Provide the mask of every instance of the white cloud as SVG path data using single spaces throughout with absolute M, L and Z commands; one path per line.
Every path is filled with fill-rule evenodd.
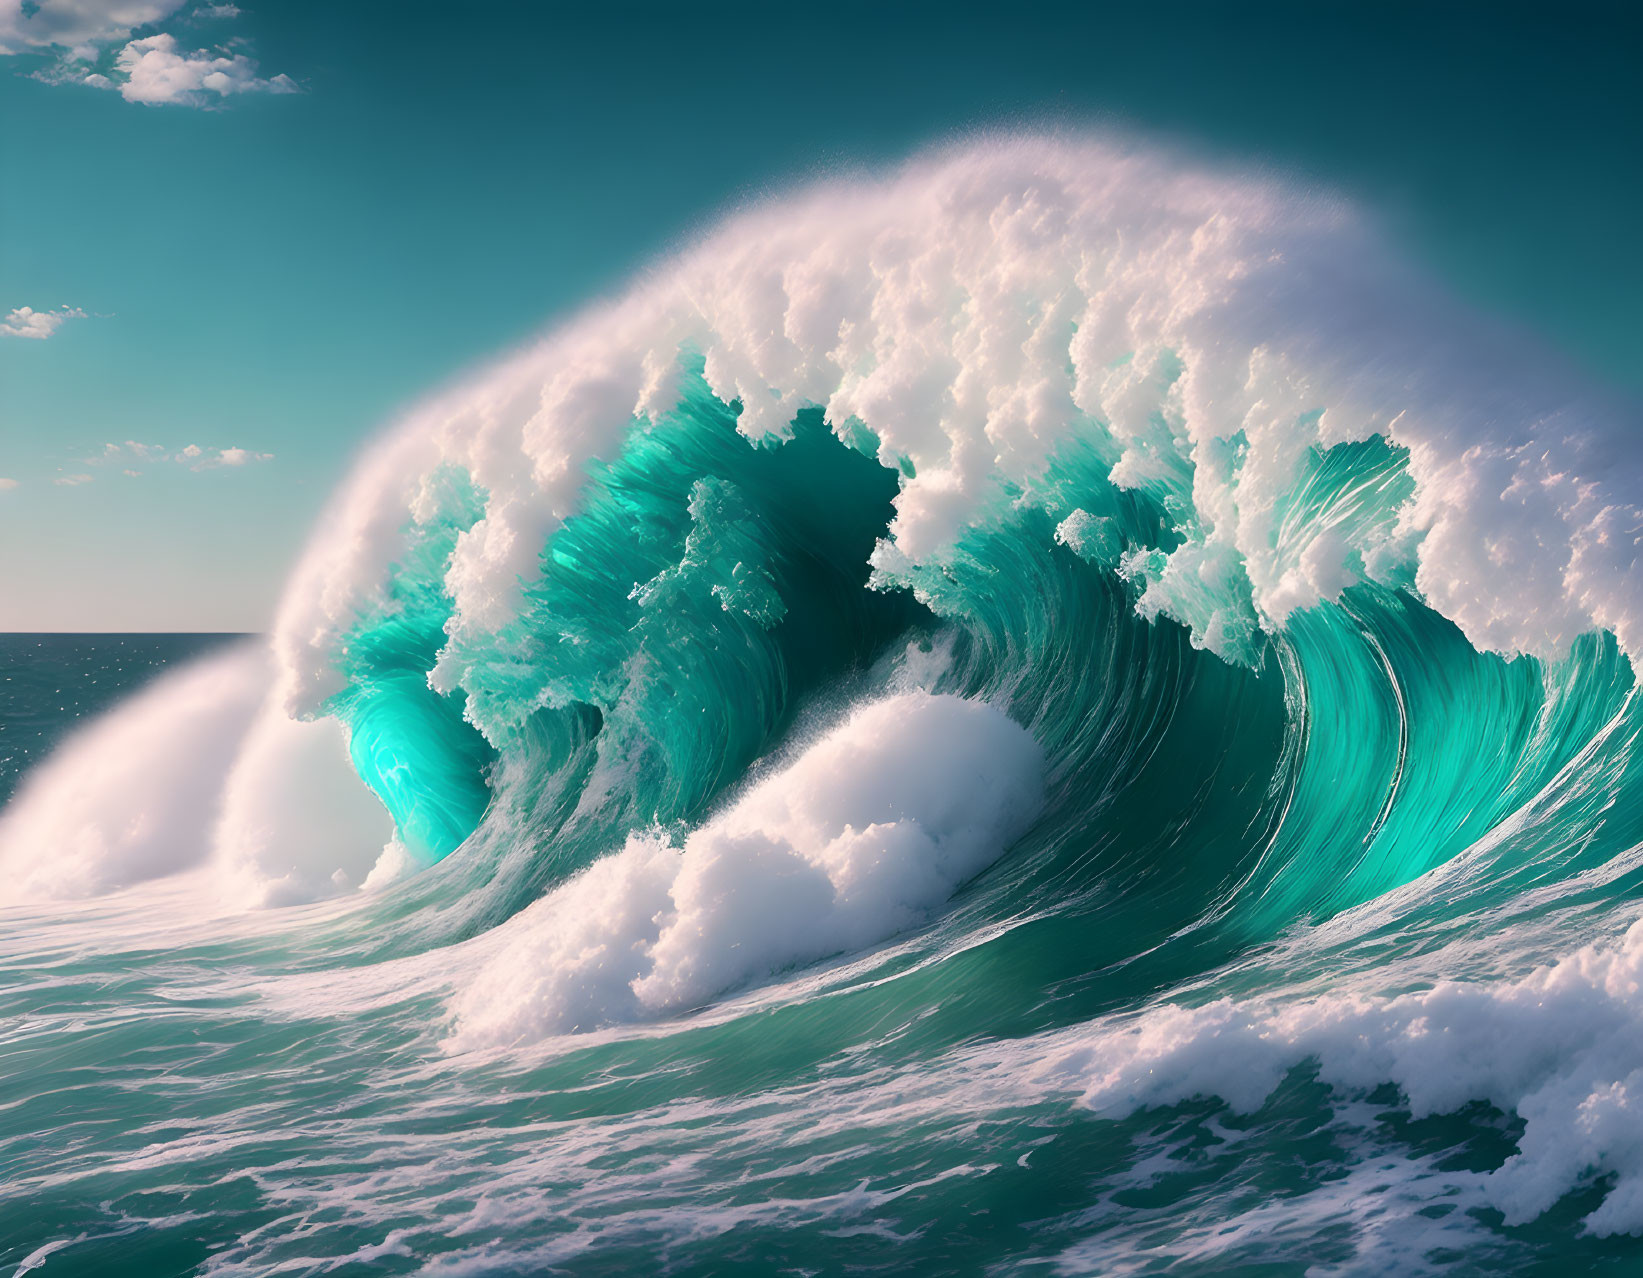
M 136 29 L 162 21 L 181 7 L 182 0 L 44 0 L 26 9 L 21 0 L 0 0 L 0 53 L 9 54 L 48 48 L 65 49 L 70 60 L 89 61 L 99 48 L 126 38 Z
M 272 453 L 259 453 L 240 448 L 229 448 L 221 450 L 213 464 L 228 467 L 236 467 L 251 463 L 258 463 L 272 460 Z
M 43 340 L 49 338 L 66 320 L 86 317 L 86 311 L 65 305 L 55 310 L 37 311 L 27 306 L 15 308 L 0 321 L 0 337 L 16 337 Z
M 85 473 L 73 473 L 60 476 L 53 480 L 54 485 L 61 486 L 77 486 L 93 482 L 93 476 Z
M 117 85 L 122 96 L 128 101 L 154 105 L 165 104 L 203 106 L 235 94 L 252 92 L 295 93 L 300 89 L 286 74 L 267 79 L 258 77 L 256 61 L 241 54 L 214 55 L 208 51 L 181 52 L 175 37 L 162 33 L 129 42 L 115 57 L 115 73 L 124 80 Z
M 256 60 L 232 49 L 237 40 L 217 49 L 186 49 L 171 35 L 160 31 L 133 39 L 134 33 L 177 15 L 183 0 L 42 0 L 38 5 L 19 0 L 0 0 L 0 55 L 56 52 L 55 60 L 33 72 L 33 78 L 52 84 L 77 84 L 118 91 L 129 102 L 209 107 L 232 95 L 248 93 L 295 93 L 301 90 L 289 76 L 260 77 Z M 189 18 L 221 20 L 236 18 L 242 10 L 230 2 L 197 7 Z M 118 48 L 109 64 L 109 49 Z
M 12 478 L 0 477 L 0 491 L 8 491 L 18 487 L 18 481 Z
M 162 445 L 142 443 L 134 440 L 128 440 L 121 443 L 106 443 L 100 455 L 86 459 L 88 463 L 107 462 L 126 459 L 134 459 L 140 461 L 165 460 L 168 452 Z
M 129 440 L 119 443 L 107 443 L 98 455 L 84 459 L 90 465 L 139 462 L 162 464 L 175 464 L 194 471 L 223 468 L 234 468 L 273 460 L 274 454 L 239 447 L 207 448 L 192 444 L 175 451 L 161 445 Z M 135 478 L 141 472 L 126 466 L 122 472 Z

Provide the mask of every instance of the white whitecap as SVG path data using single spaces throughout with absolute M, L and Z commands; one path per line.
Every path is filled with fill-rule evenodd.
M 1031 734 L 993 706 L 955 697 L 906 692 L 861 708 L 675 847 L 657 834 L 638 835 L 504 925 L 509 941 L 472 979 L 456 1000 L 452 1046 L 463 1049 L 512 1044 L 695 1007 L 728 990 L 790 967 L 875 944 L 921 922 L 1023 834 L 1042 804 L 1044 755 Z

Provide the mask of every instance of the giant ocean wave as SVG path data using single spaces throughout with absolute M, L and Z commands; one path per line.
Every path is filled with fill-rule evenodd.
M 1117 1273 L 1145 1250 L 1218 1273 L 1243 1260 L 1378 1268 L 1538 1259 L 1643 1229 L 1643 856 L 1632 659 L 1643 642 L 1643 468 L 1634 413 L 1597 395 L 1531 339 L 1471 313 L 1406 266 L 1339 202 L 1107 142 L 1012 137 L 926 156 L 887 178 L 834 181 L 738 215 L 632 288 L 415 411 L 361 459 L 289 582 L 272 638 L 166 678 L 61 749 L 0 816 L 9 956 L 162 956 L 115 1017 L 156 998 L 283 1040 L 308 1024 L 291 1088 L 342 1077 L 315 1171 L 293 1169 L 249 1109 L 206 1110 L 119 1159 L 97 1142 L 25 1166 L 19 1185 L 73 1197 L 186 1139 L 239 1149 L 273 1215 L 227 1206 L 214 1272 L 307 1271 L 379 1243 L 483 1272 L 668 1254 L 676 1267 L 756 1263 L 797 1244 L 829 1263 L 960 1271 L 1032 1261 Z M 78 1032 L 48 998 L 30 1024 L 60 1051 Z M 223 1050 L 229 1092 L 281 1058 Z M 400 1114 L 355 1092 L 391 1077 L 420 1099 Z

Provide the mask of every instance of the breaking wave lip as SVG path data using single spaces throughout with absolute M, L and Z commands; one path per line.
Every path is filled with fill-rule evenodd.
M 186 871 L 236 907 L 351 899 L 314 946 L 378 973 L 384 999 L 436 990 L 447 1018 L 425 1036 L 460 1058 L 489 1058 L 599 1028 L 676 1017 L 845 953 L 919 952 L 1110 897 L 1143 902 L 1096 974 L 1137 968 L 1163 1001 L 1130 996 L 1003 1056 L 1019 1083 L 1117 1113 L 1205 1094 L 1252 1112 L 1306 1059 L 1344 1095 L 1391 1081 L 1422 1114 L 1484 1101 L 1525 1121 L 1518 1160 L 1469 1183 L 1476 1203 L 1528 1221 L 1597 1169 L 1612 1180 L 1589 1228 L 1643 1232 L 1643 1144 L 1633 1125 L 1640 939 L 1479 965 L 1473 982 L 1396 993 L 1368 949 L 1342 968 L 1340 992 L 1301 992 L 1276 963 L 1216 1002 L 1183 996 L 1343 917 L 1430 929 L 1495 909 L 1532 922 L 1643 845 L 1631 662 L 1643 641 L 1643 434 L 1525 339 L 1501 332 L 1408 271 L 1344 205 L 1104 141 L 1016 137 L 932 153 L 881 179 L 830 183 L 737 216 L 633 288 L 412 414 L 369 453 L 321 521 L 285 592 L 272 641 L 174 674 L 70 741 L 0 815 L 0 899 L 87 897 Z

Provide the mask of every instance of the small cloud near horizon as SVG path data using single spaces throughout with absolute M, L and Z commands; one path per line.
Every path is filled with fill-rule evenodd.
M 28 306 L 17 307 L 8 313 L 0 323 L 0 337 L 12 337 L 39 340 L 49 339 L 63 323 L 71 319 L 86 318 L 87 312 L 82 309 L 65 305 L 53 310 L 37 311 Z
M 78 486 L 92 482 L 94 477 L 85 473 L 74 473 L 60 476 L 52 480 L 53 484 L 57 486 Z
M 0 477 L 0 491 L 9 491 L 17 488 L 20 485 L 16 479 L 4 477 Z
M 241 467 L 275 460 L 273 454 L 239 447 L 209 448 L 191 444 L 174 451 L 162 445 L 128 440 L 121 443 L 106 443 L 100 455 L 84 459 L 88 465 L 107 464 L 116 462 L 174 464 L 193 471 Z M 123 474 L 137 478 L 142 472 L 128 465 L 123 468 Z

